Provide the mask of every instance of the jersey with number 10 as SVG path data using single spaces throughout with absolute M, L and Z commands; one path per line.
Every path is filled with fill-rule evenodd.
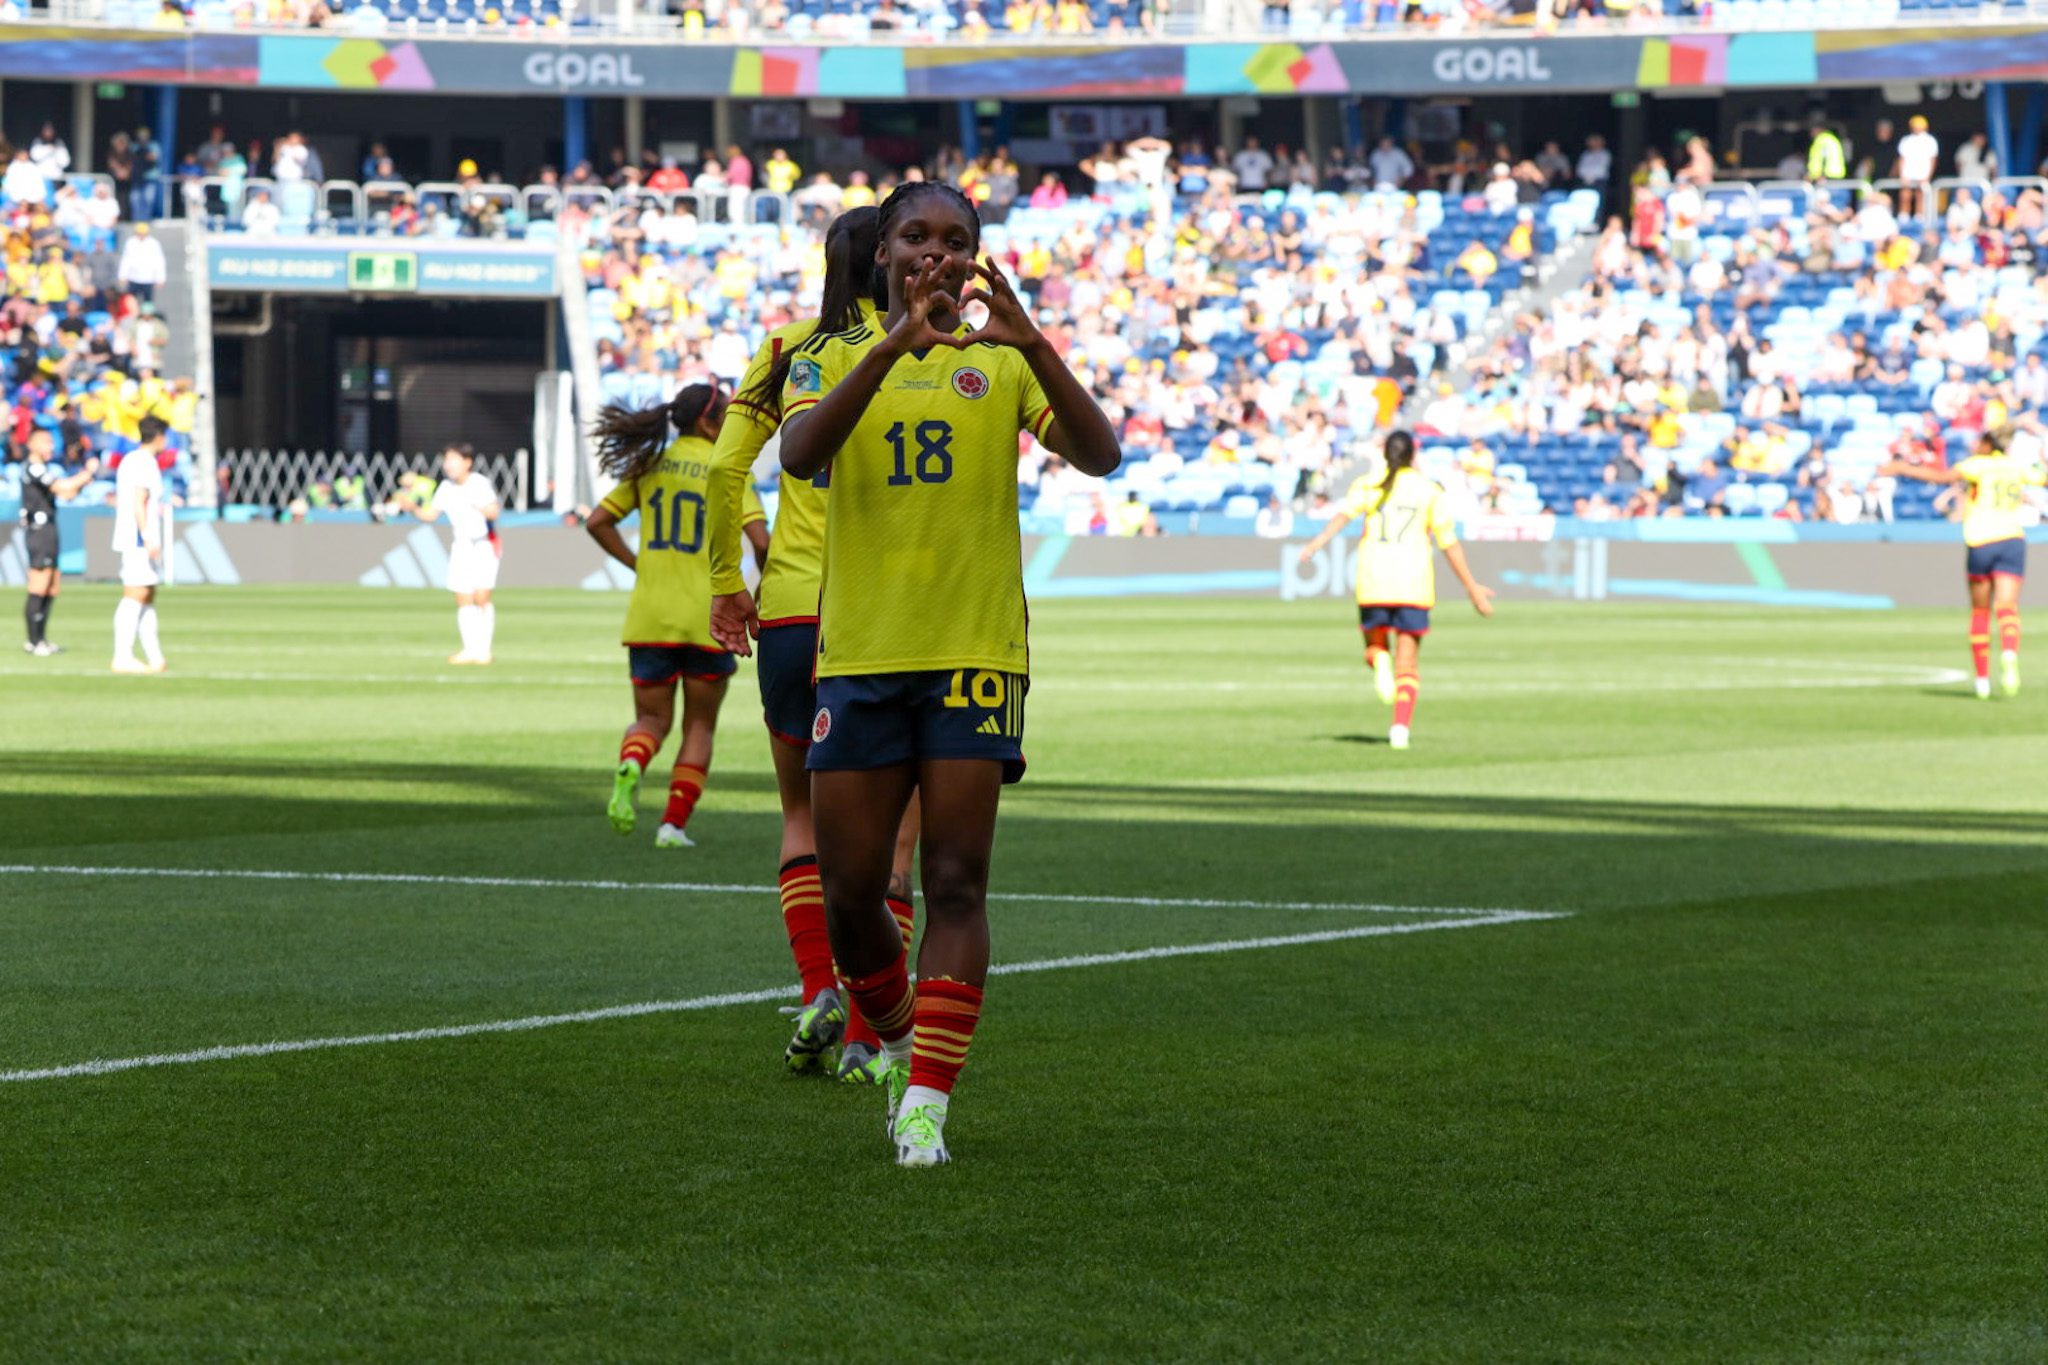
M 1434 607 L 1435 595 L 1433 548 L 1444 548 L 1457 543 L 1455 525 L 1440 486 L 1412 468 L 1399 471 L 1385 490 L 1377 480 L 1360 479 L 1352 487 L 1342 511 L 1364 518 L 1357 565 L 1357 602 L 1362 605 Z
M 979 343 L 962 349 L 942 346 L 898 359 L 830 466 L 830 514 L 826 532 L 817 673 L 820 677 L 967 668 L 1027 674 L 1028 658 L 1017 493 L 1019 433 L 1042 436 L 1053 420 L 1045 396 L 1021 351 Z M 786 421 L 813 406 L 851 371 L 881 336 L 878 324 L 815 338 L 798 349 L 782 404 Z
M 600 504 L 621 520 L 638 510 L 640 527 L 635 584 L 627 612 L 622 642 L 629 645 L 689 645 L 717 649 L 709 630 L 710 582 L 705 547 L 707 525 L 706 486 L 713 448 L 709 441 L 688 435 L 673 441 L 648 473 L 619 483 Z

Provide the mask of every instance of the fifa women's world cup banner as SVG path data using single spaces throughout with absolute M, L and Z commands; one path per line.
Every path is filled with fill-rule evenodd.
M 2048 74 L 2048 23 L 1991 26 L 1656 36 L 1540 34 L 1514 30 L 1452 39 L 1387 35 L 1361 40 L 1245 42 L 1075 41 L 753 46 L 676 42 L 666 33 L 641 40 L 580 38 L 558 31 L 539 37 L 215 33 L 31 24 L 0 25 L 0 78 L 403 93 L 778 98 L 913 99 L 1462 94 L 1869 85 L 1893 80 L 2039 78 Z

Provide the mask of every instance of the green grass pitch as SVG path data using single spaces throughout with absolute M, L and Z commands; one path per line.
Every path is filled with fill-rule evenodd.
M 432 1029 L 781 988 L 792 977 L 772 894 L 777 820 L 750 671 L 735 682 L 692 852 L 653 850 L 660 768 L 644 790 L 642 834 L 622 841 L 602 814 L 627 701 L 615 595 L 505 592 L 493 670 L 452 670 L 453 611 L 442 593 L 200 588 L 163 594 L 169 677 L 107 675 L 110 590 L 67 591 L 53 621 L 61 659 L 0 661 L 0 1133 L 0 1359 L 520 1360 L 845 1359 L 2042 1360 L 2048 1339 L 2048 694 L 1982 704 L 1967 696 L 1962 612 L 1844 614 L 1507 602 L 1493 623 L 1448 605 L 1426 647 L 1413 751 L 1390 752 L 1345 604 L 1244 601 L 1041 602 L 1035 610 L 1028 781 L 1006 798 L 994 874 L 997 960 L 1108 959 L 999 977 L 948 1127 L 956 1164 L 927 1174 L 892 1167 L 875 1094 L 785 1077 L 772 1001 L 672 1010 L 523 1029 L 20 1080 L 87 1061 Z M 78 876 L 23 867 L 443 875 L 463 882 Z M 585 884 L 698 883 L 712 892 Z

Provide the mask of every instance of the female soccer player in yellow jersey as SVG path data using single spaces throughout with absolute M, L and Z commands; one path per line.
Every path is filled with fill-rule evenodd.
M 760 608 L 748 592 L 740 572 L 740 500 L 751 493 L 751 464 L 780 424 L 784 384 L 797 346 L 819 332 L 841 333 L 873 323 L 880 284 L 876 256 L 878 209 L 871 206 L 851 210 L 834 220 L 825 237 L 826 264 L 819 319 L 793 322 L 771 333 L 753 359 L 714 451 L 711 487 L 711 631 L 721 645 L 744 657 L 759 643 L 757 673 L 783 814 L 778 883 L 784 924 L 804 993 L 783 1058 L 793 1072 L 815 1070 L 833 1043 L 844 1040 L 836 1076 L 847 1083 L 876 1083 L 883 1077 L 878 1039 L 854 1003 L 844 997 L 832 961 L 813 833 L 809 775 L 803 766 L 815 707 L 814 669 L 819 588 L 824 548 L 828 477 L 782 477 L 771 560 L 760 581 Z M 918 832 L 915 798 L 900 829 L 888 905 L 908 944 L 914 922 L 909 873 Z
M 669 404 L 637 411 L 614 405 L 603 409 L 595 426 L 600 469 L 620 481 L 587 519 L 587 530 L 603 549 L 637 576 L 624 627 L 636 716 L 623 738 L 608 815 L 617 832 L 630 835 L 636 824 L 635 796 L 639 779 L 663 743 L 672 724 L 678 679 L 683 691 L 683 734 L 656 847 L 692 847 L 685 828 L 703 788 L 712 752 L 717 715 L 736 661 L 710 636 L 706 490 L 712 452 L 728 403 L 716 389 L 699 383 L 682 389 Z M 642 525 L 638 553 L 624 542 L 617 524 L 637 511 Z
M 1492 615 L 1492 592 L 1471 575 L 1441 488 L 1413 467 L 1417 447 L 1411 433 L 1396 430 L 1385 439 L 1385 470 L 1377 483 L 1359 479 L 1342 507 L 1302 552 L 1303 563 L 1318 553 L 1354 518 L 1364 517 L 1356 574 L 1357 601 L 1368 661 L 1381 699 L 1394 707 L 1388 742 L 1395 749 L 1408 749 L 1413 713 L 1419 692 L 1419 647 L 1430 628 L 1429 614 L 1436 600 L 1432 544 L 1441 550 L 1481 617 Z
M 888 311 L 877 326 L 817 336 L 797 349 L 785 387 L 781 461 L 796 479 L 832 472 L 816 664 L 817 698 L 809 755 L 818 853 L 832 947 L 851 993 L 883 1041 L 892 1139 L 899 1165 L 931 1166 L 949 1159 L 943 1134 L 950 1095 L 978 1020 L 989 955 L 986 891 L 1000 787 L 1022 776 L 1021 740 L 1028 667 L 1017 496 L 1018 435 L 1027 430 L 1085 474 L 1106 476 L 1121 462 L 1114 431 L 993 266 L 975 263 L 981 228 L 973 207 L 950 185 L 911 181 L 881 205 L 877 260 L 886 272 Z M 914 789 L 922 792 L 922 881 L 927 919 L 913 991 L 903 941 L 884 905 L 898 823 Z M 979 331 L 962 332 L 961 308 L 979 301 L 989 312 Z
M 2021 684 L 2019 653 L 2021 631 L 2019 605 L 2026 564 L 2026 535 L 2022 518 L 2026 489 L 2048 483 L 2048 472 L 2038 463 L 2024 462 L 2007 452 L 2008 432 L 1986 431 L 1971 456 L 1944 470 L 1895 461 L 1879 471 L 1924 482 L 1965 485 L 1963 529 L 1966 546 L 1966 572 L 1971 605 L 1970 636 L 1977 696 L 1990 698 L 1990 628 L 1995 615 L 2000 639 L 2002 691 L 2009 696 L 2017 693 Z

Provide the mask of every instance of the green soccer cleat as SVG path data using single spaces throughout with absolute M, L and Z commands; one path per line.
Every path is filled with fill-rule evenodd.
M 885 1088 L 886 1113 L 885 1118 L 885 1135 L 891 1143 L 895 1145 L 898 1111 L 902 1106 L 905 1094 L 908 1088 L 909 1064 L 907 1060 L 889 1063 L 884 1053 L 881 1081 Z
M 837 990 L 827 987 L 821 990 L 808 1004 L 785 1011 L 794 1018 L 794 1032 L 784 1054 L 785 1063 L 792 1073 L 805 1074 L 823 1066 L 826 1052 L 841 1038 L 845 1020 L 845 1010 Z
M 2017 695 L 2021 688 L 2021 677 L 2019 657 L 2015 651 L 2007 651 L 2002 654 L 2001 666 L 2001 685 L 2003 693 L 2008 697 Z
M 856 1085 L 881 1085 L 885 1080 L 886 1064 L 879 1049 L 862 1042 L 853 1042 L 845 1045 L 836 1073 L 836 1079 L 843 1084 Z
M 944 1105 L 928 1103 L 907 1110 L 900 1115 L 893 1129 L 897 1165 L 907 1168 L 924 1168 L 947 1164 L 951 1158 L 944 1142 L 943 1129 L 947 1111 Z
M 612 827 L 620 835 L 629 835 L 634 831 L 637 820 L 636 800 L 637 784 L 644 771 L 642 765 L 631 759 L 625 759 L 616 768 L 614 785 L 607 811 Z
M 1393 705 L 1396 695 L 1396 677 L 1390 654 L 1383 651 L 1376 656 L 1373 666 L 1376 693 L 1383 704 Z

